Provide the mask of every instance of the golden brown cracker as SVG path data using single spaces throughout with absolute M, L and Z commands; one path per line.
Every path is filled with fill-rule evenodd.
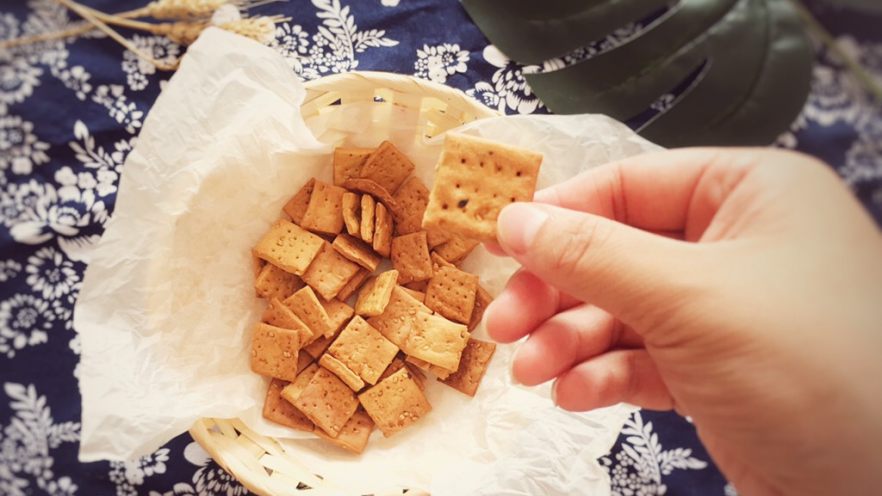
M 326 353 L 319 360 L 319 365 L 331 371 L 354 391 L 360 391 L 365 385 L 364 381 L 354 372 L 350 369 L 341 361 Z
M 272 422 L 295 429 L 308 432 L 312 432 L 314 428 L 314 424 L 301 412 L 281 396 L 281 392 L 288 382 L 277 379 L 271 379 L 265 398 L 263 413 L 263 417 Z
M 542 156 L 532 151 L 465 135 L 448 133 L 438 162 L 433 186 L 423 220 L 423 228 L 442 229 L 467 238 L 483 241 L 496 241 L 496 218 L 505 206 L 518 201 L 530 201 L 535 190 Z
M 345 187 L 350 190 L 364 193 L 373 197 L 378 202 L 383 204 L 391 211 L 395 211 L 397 207 L 395 201 L 390 192 L 372 180 L 366 179 L 351 179 L 345 183 Z
M 300 224 L 307 210 L 316 180 L 312 178 L 287 202 L 283 208 L 283 210 L 295 223 Z
M 417 325 L 419 312 L 432 313 L 427 307 L 407 293 L 404 288 L 396 286 L 391 293 L 389 302 L 381 315 L 369 318 L 368 322 L 394 344 L 400 348 L 405 342 L 412 329 Z
M 379 315 L 383 312 L 389 301 L 393 290 L 397 282 L 398 271 L 394 270 L 389 270 L 378 275 L 369 280 L 361 290 L 358 297 L 355 307 L 356 314 L 363 316 L 374 316 Z
M 360 235 L 361 239 L 368 243 L 372 244 L 375 224 L 375 207 L 376 203 L 373 197 L 369 195 L 362 195 L 361 200 L 361 216 Z
M 311 364 L 313 363 L 313 357 L 306 353 L 298 353 L 297 374 L 299 374 Z M 302 346 L 300 350 L 304 349 Z
M 313 262 L 301 278 L 320 295 L 327 300 L 334 299 L 346 285 L 348 281 L 360 271 L 360 266 L 340 255 L 329 243 L 325 242 L 320 251 Z
M 457 370 L 462 350 L 466 345 L 469 334 L 466 326 L 450 321 L 439 315 L 421 312 L 417 314 L 418 318 L 402 349 L 407 355 L 417 358 L 452 372 Z
M 496 348 L 496 344 L 470 338 L 462 353 L 460 364 L 457 371 L 442 380 L 442 382 L 470 396 L 474 396 L 491 360 Z
M 264 235 L 254 248 L 254 253 L 261 258 L 290 273 L 302 276 L 321 249 L 325 241 L 319 237 L 286 220 L 278 220 L 272 226 L 268 232 Z
M 393 212 L 393 217 L 395 221 L 395 233 L 398 235 L 410 234 L 421 230 L 422 220 L 425 209 L 428 203 L 429 190 L 419 178 L 412 176 L 406 180 L 393 196 L 396 208 Z
M 252 339 L 251 368 L 256 374 L 292 381 L 297 377 L 298 351 L 300 347 L 300 336 L 299 332 L 262 323 L 258 323 L 253 330 Z
M 337 359 L 369 384 L 375 384 L 382 373 L 396 355 L 398 351 L 398 347 L 388 340 L 377 330 L 360 317 L 355 316 L 325 352 Z
M 347 283 L 339 292 L 336 298 L 342 301 L 347 300 L 360 289 L 367 279 L 371 272 L 361 267 L 360 269 Z
M 287 298 L 283 302 L 295 315 L 309 327 L 313 335 L 311 339 L 301 344 L 305 346 L 319 337 L 328 334 L 332 332 L 332 326 L 329 315 L 311 287 L 305 286 Z
M 405 361 L 419 369 L 431 373 L 439 379 L 444 379 L 451 375 L 452 372 L 418 358 L 412 356 L 408 356 Z
M 376 254 L 368 245 L 357 239 L 344 234 L 339 234 L 333 241 L 332 246 L 343 256 L 370 271 L 376 270 L 383 258 Z
M 389 437 L 416 422 L 431 411 L 431 406 L 420 388 L 413 378 L 409 370 L 405 366 L 376 385 L 357 396 L 361 404 L 385 437 Z
M 291 295 L 304 286 L 303 281 L 297 276 L 281 269 L 272 264 L 265 264 L 260 271 L 255 280 L 255 289 L 258 296 L 267 299 L 275 298 L 284 299 Z
M 360 237 L 361 206 L 361 199 L 360 195 L 350 192 L 346 192 L 343 197 L 342 202 L 342 212 L 347 233 L 352 236 Z
M 492 295 L 485 289 L 479 285 L 477 287 L 474 307 L 468 324 L 468 328 L 471 333 L 481 322 L 485 311 L 493 299 Z
M 447 261 L 453 264 L 458 264 L 463 260 L 480 244 L 478 241 L 467 239 L 461 236 L 453 236 L 450 240 L 434 248 L 434 252 Z
M 342 201 L 346 190 L 340 187 L 316 181 L 307 209 L 303 216 L 300 225 L 305 229 L 316 232 L 334 235 L 340 232 L 343 227 L 343 216 Z
M 323 367 L 319 367 L 306 386 L 292 404 L 303 413 L 317 426 L 333 437 L 338 435 L 342 428 L 353 414 L 358 406 L 358 399 L 350 388 L 335 375 Z
M 389 257 L 390 253 L 393 228 L 393 221 L 391 215 L 386 207 L 382 204 L 377 204 L 375 212 L 375 225 L 372 244 L 373 250 L 383 257 Z
M 401 285 L 401 289 L 408 293 L 412 297 L 417 300 L 421 303 L 425 303 L 425 293 L 420 291 L 419 291 L 402 286 Z
M 299 333 L 300 337 L 300 345 L 307 343 L 312 341 L 313 333 L 311 329 L 289 308 L 280 299 L 272 298 L 262 314 L 262 321 L 273 326 L 295 331 Z
M 433 267 L 433 274 L 439 270 L 443 267 L 452 268 L 457 268 L 455 264 L 449 262 L 445 259 L 433 251 L 430 256 L 432 261 Z
M 344 302 L 337 299 L 331 300 L 325 300 L 321 299 L 320 303 L 328 314 L 331 325 L 331 331 L 324 336 L 330 336 L 336 334 L 348 321 L 354 314 L 354 309 Z
M 449 319 L 462 323 L 467 324 L 470 320 L 474 306 L 478 281 L 478 276 L 450 267 L 443 266 L 437 269 L 427 285 L 425 304 L 431 309 Z
M 428 280 L 424 281 L 413 282 L 404 284 L 402 285 L 408 289 L 425 293 L 428 285 Z
M 333 180 L 335 185 L 342 185 L 348 179 L 360 177 L 362 168 L 365 162 L 374 151 L 372 148 L 335 148 L 333 155 Z
M 299 372 L 295 380 L 283 387 L 280 395 L 288 402 L 293 404 L 308 384 L 319 368 L 318 364 L 312 363 L 303 370 Z
M 361 169 L 359 177 L 374 181 L 388 191 L 394 193 L 414 170 L 414 164 L 389 141 L 384 141 L 370 156 Z
M 433 275 L 433 266 L 428 247 L 425 231 L 421 231 L 393 238 L 391 245 L 391 259 L 394 268 L 399 271 L 399 284 L 405 284 L 416 281 L 428 280 Z
M 363 409 L 358 409 L 347 422 L 341 430 L 337 437 L 331 437 L 320 430 L 314 431 L 318 436 L 352 453 L 359 454 L 363 452 L 367 444 L 375 424 L 367 413 Z

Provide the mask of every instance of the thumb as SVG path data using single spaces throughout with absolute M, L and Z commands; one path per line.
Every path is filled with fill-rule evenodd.
M 498 217 L 498 241 L 505 252 L 517 260 L 529 271 L 556 288 L 581 300 L 598 306 L 613 314 L 629 325 L 638 326 L 648 314 L 660 315 L 681 301 L 688 301 L 690 291 L 697 290 L 703 273 L 702 262 L 706 257 L 698 245 L 675 240 L 631 227 L 600 216 L 534 203 L 516 203 L 506 207 Z

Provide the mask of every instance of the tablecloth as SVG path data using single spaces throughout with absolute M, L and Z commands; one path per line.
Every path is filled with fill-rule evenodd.
M 170 75 L 162 73 L 105 37 L 93 35 L 0 52 L 0 383 L 0 495 L 241 495 L 249 493 L 220 469 L 188 435 L 181 435 L 156 452 L 137 461 L 81 464 L 77 461 L 80 403 L 76 377 L 80 346 L 70 320 L 89 255 L 113 209 L 118 182 L 126 155 L 134 144 L 146 113 Z M 272 45 L 305 80 L 350 70 L 380 70 L 409 74 L 462 89 L 488 106 L 510 114 L 546 111 L 522 78 L 524 72 L 542 68 L 518 66 L 486 41 L 456 0 L 293 0 L 256 7 L 253 13 L 284 14 L 292 19 L 277 26 Z M 882 222 L 882 112 L 837 57 L 818 44 L 810 97 L 801 114 L 775 145 L 815 155 L 830 164 L 878 220 Z M 732 495 L 737 493 L 714 466 L 689 421 L 673 413 L 642 410 L 631 416 L 611 453 L 600 461 L 610 472 L 613 495 Z M 812 11 L 849 55 L 864 65 L 874 78 L 882 81 L 882 19 L 809 2 Z M 0 39 L 60 30 L 79 20 L 54 0 L 31 0 L 0 3 Z M 174 59 L 184 49 L 162 37 L 133 34 L 133 43 L 158 59 Z M 642 28 L 632 23 L 596 43 L 591 50 L 604 50 L 622 43 Z M 105 11 L 123 11 L 143 5 L 143 1 L 93 0 L 84 3 Z

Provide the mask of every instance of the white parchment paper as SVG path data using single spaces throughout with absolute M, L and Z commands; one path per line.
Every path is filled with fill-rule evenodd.
M 622 405 L 580 415 L 562 412 L 551 405 L 547 387 L 528 389 L 511 384 L 508 371 L 514 347 L 500 345 L 475 399 L 434 383 L 426 391 L 434 410 L 419 425 L 386 440 L 376 432 L 366 452 L 358 457 L 262 420 L 260 414 L 267 381 L 249 371 L 249 331 L 262 312 L 263 302 L 254 297 L 250 249 L 279 214 L 281 206 L 310 177 L 330 179 L 330 151 L 336 145 L 371 146 L 390 138 L 417 164 L 417 175 L 430 182 L 442 139 L 426 141 L 415 135 L 417 113 L 397 107 L 371 103 L 339 105 L 305 121 L 298 110 L 306 92 L 284 60 L 270 48 L 219 30 L 209 29 L 189 50 L 181 66 L 151 110 L 137 144 L 126 161 L 115 210 L 90 262 L 73 318 L 82 342 L 80 380 L 83 408 L 80 460 L 129 459 L 150 453 L 202 417 L 239 418 L 259 433 L 288 439 L 284 444 L 307 466 L 344 489 L 369 493 L 397 487 L 423 488 L 435 495 L 609 494 L 609 482 L 595 459 L 608 451 L 631 407 Z M 540 188 L 563 180 L 593 166 L 657 148 L 615 121 L 599 116 L 489 118 L 463 127 L 463 131 L 514 144 L 525 144 L 544 154 Z M 492 293 L 497 293 L 517 266 L 478 249 L 465 264 Z M 483 326 L 475 334 L 484 338 Z

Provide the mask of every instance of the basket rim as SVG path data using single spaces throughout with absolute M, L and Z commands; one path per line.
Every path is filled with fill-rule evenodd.
M 474 120 L 500 116 L 503 114 L 481 103 L 460 89 L 409 75 L 377 71 L 354 71 L 325 76 L 314 80 L 302 82 L 308 94 L 300 106 L 306 106 L 311 100 L 309 93 L 313 92 L 313 98 L 337 90 L 337 85 L 349 83 L 361 83 L 367 88 L 371 87 L 392 89 L 401 93 L 437 99 L 473 116 Z M 213 435 L 208 426 L 212 424 L 225 423 L 228 429 L 242 430 L 234 424 L 242 425 L 240 419 L 217 419 L 199 418 L 188 431 L 192 438 L 225 470 L 250 491 L 259 494 L 265 494 L 266 487 L 251 478 L 250 469 L 237 470 L 226 461 L 221 444 L 214 441 Z M 240 433 L 249 437 L 256 435 L 264 438 L 277 445 L 278 441 L 275 437 L 261 436 L 252 432 Z M 317 493 L 313 491 L 304 491 L 304 495 Z

